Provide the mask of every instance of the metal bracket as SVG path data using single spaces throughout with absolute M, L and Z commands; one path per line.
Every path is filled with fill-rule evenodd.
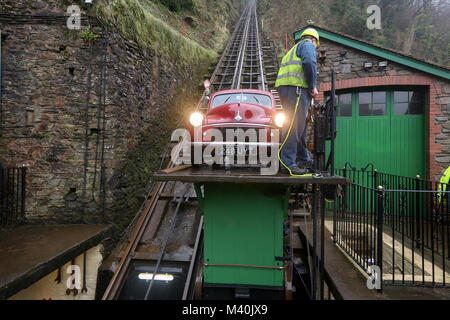
M 291 256 L 288 256 L 278 257 L 276 255 L 275 260 L 276 261 L 284 261 L 282 262 L 286 261 L 290 261 L 291 260 Z

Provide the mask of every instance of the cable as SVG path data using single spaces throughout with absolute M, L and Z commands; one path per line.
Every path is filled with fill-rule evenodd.
M 297 92 L 297 100 L 294 112 L 289 129 L 285 139 L 281 147 L 279 148 L 278 153 L 278 158 L 279 160 L 282 164 L 289 172 L 291 176 L 296 177 L 311 177 L 314 175 L 312 174 L 294 175 L 290 169 L 290 168 L 285 165 L 281 159 L 280 155 L 281 151 L 285 144 L 290 134 L 294 121 L 297 111 L 301 96 L 301 89 L 298 94 Z
M 105 146 L 106 124 L 106 99 L 107 77 L 107 71 L 108 69 L 106 53 L 107 53 L 108 41 L 107 37 L 108 33 L 108 29 L 107 26 L 104 26 L 105 39 L 104 40 L 104 48 L 105 52 L 104 53 L 103 86 L 103 106 L 102 122 L 103 120 L 102 127 L 102 140 L 101 159 L 100 190 L 102 206 L 103 213 L 105 212 L 106 192 L 106 177 L 104 157 L 105 151 Z
M 105 104 L 105 99 L 104 92 L 102 93 L 103 90 L 106 85 L 105 73 L 106 63 L 107 45 L 106 34 L 103 28 L 103 46 L 104 46 L 102 70 L 100 76 L 99 100 L 98 104 L 97 113 L 97 132 L 95 152 L 95 157 L 94 174 L 91 193 L 93 201 L 98 205 L 99 205 L 95 198 L 95 192 L 97 173 L 97 166 L 100 141 L 100 132 L 104 138 L 104 131 L 105 127 L 101 128 L 101 117 L 104 112 Z M 102 183 L 100 180 L 100 194 L 102 188 L 101 183 Z M 100 167 L 100 171 L 103 164 L 103 158 Z M 99 179 L 102 180 L 102 178 Z
M 84 167 L 83 184 L 82 197 L 83 201 L 87 201 L 86 195 L 87 189 L 88 162 L 89 144 L 89 108 L 91 93 L 91 85 L 92 69 L 93 47 L 92 38 L 89 41 L 89 48 L 90 50 L 88 67 L 87 82 L 86 106 L 85 111 L 85 138 Z M 90 20 L 88 16 L 88 20 L 90 24 Z

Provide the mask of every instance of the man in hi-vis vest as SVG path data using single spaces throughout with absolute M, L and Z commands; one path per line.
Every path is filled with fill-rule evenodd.
M 281 163 L 280 166 L 282 171 L 287 171 L 294 175 L 299 175 L 307 173 L 306 168 L 311 168 L 313 162 L 310 158 L 306 144 L 306 121 L 309 108 L 311 104 L 311 98 L 315 98 L 318 94 L 316 86 L 317 73 L 316 64 L 316 50 L 320 45 L 318 32 L 312 28 L 308 28 L 302 34 L 299 42 L 283 57 L 275 86 L 278 90 L 280 97 L 282 106 L 285 111 L 288 125 L 283 128 L 283 137 L 281 150 L 279 154 Z M 296 159 L 298 155 L 299 163 Z

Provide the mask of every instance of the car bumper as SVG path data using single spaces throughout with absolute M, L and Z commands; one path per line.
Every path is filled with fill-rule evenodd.
M 278 150 L 280 146 L 280 143 L 262 142 L 191 142 L 190 147 L 194 149 L 201 149 L 203 153 L 208 146 L 211 152 L 214 152 L 218 155 L 258 155 L 258 152 L 268 152 L 272 150 Z

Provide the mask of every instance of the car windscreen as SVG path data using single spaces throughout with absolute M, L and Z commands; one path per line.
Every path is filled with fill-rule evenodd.
M 245 103 L 259 105 L 268 108 L 273 108 L 271 97 L 267 95 L 254 93 L 230 93 L 228 94 L 220 94 L 215 96 L 211 104 L 211 110 L 218 106 L 226 104 L 235 103 Z

